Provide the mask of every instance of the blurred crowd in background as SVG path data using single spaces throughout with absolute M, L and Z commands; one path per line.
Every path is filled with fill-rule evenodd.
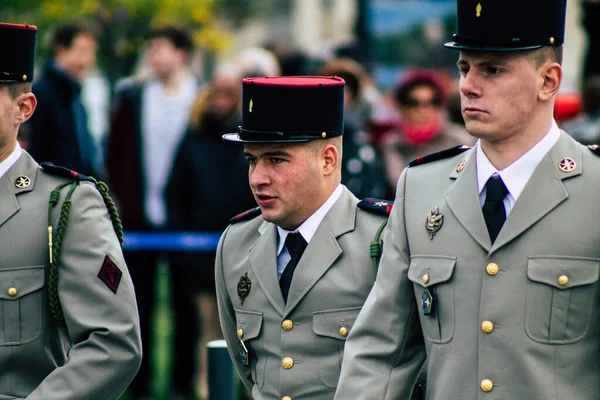
M 410 160 L 418 156 L 460 144 L 474 145 L 474 140 L 466 131 L 461 117 L 455 54 L 445 51 L 440 44 L 449 40 L 455 26 L 454 0 L 407 1 L 327 0 L 242 2 L 232 1 L 150 1 L 143 10 L 134 1 L 78 2 L 45 1 L 34 13 L 20 10 L 31 2 L 0 6 L 1 21 L 34 23 L 38 17 L 42 37 L 33 90 L 39 101 L 35 116 L 19 132 L 19 143 L 39 161 L 51 161 L 108 182 L 126 231 L 222 231 L 234 215 L 256 206 L 248 186 L 247 167 L 240 147 L 223 144 L 220 135 L 236 131 L 242 115 L 241 81 L 244 77 L 290 75 L 338 75 L 346 81 L 342 182 L 357 196 L 393 199 L 398 176 Z M 144 346 L 144 363 L 128 394 L 135 399 L 161 398 L 152 390 L 153 336 L 152 322 L 159 265 L 168 265 L 171 285 L 173 349 L 169 399 L 207 398 L 205 343 L 221 337 L 214 294 L 214 252 L 184 252 L 128 251 L 125 256 L 137 290 Z M 581 30 L 586 45 L 578 52 L 566 51 L 566 77 L 566 89 L 558 95 L 554 113 L 559 126 L 585 144 L 600 141 L 600 52 L 600 3 L 591 0 L 569 5 L 570 15 L 576 14 L 575 25 L 566 30 Z M 573 54 L 581 60 L 578 71 L 567 71 Z

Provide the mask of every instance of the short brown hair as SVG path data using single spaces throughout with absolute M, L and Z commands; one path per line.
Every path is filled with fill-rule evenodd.
M 31 82 L 11 82 L 9 83 L 0 83 L 0 87 L 6 87 L 10 95 L 13 100 L 22 94 L 32 92 L 32 86 Z
M 563 54 L 563 46 L 562 45 L 558 46 L 544 46 L 540 48 L 529 51 L 528 56 L 535 66 L 539 68 L 547 61 L 555 62 L 562 66 Z

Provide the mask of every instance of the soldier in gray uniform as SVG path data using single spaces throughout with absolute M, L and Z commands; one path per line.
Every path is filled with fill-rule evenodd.
M 566 0 L 458 0 L 458 32 L 446 46 L 460 50 L 458 61 L 462 113 L 469 133 L 479 139 L 473 149 L 457 148 L 415 160 L 400 176 L 395 204 L 384 237 L 383 253 L 377 280 L 348 338 L 336 400 L 407 399 L 426 353 L 428 358 L 427 400 L 598 400 L 600 396 L 600 225 L 594 221 L 599 216 L 600 162 L 597 146 L 585 148 L 559 129 L 553 119 L 553 103 L 562 81 L 561 63 Z
M 134 291 L 121 250 L 122 230 L 113 204 L 103 183 L 69 170 L 49 164 L 39 165 L 17 144 L 18 127 L 30 118 L 36 108 L 37 100 L 31 92 L 36 31 L 35 26 L 0 23 L 0 100 L 0 399 L 55 400 L 117 400 L 137 373 L 141 358 L 140 333 Z
M 358 200 L 340 182 L 341 174 L 344 80 L 334 77 L 271 77 L 244 79 L 243 84 L 243 122 L 237 133 L 224 135 L 225 140 L 242 143 L 249 166 L 249 183 L 259 207 L 232 219 L 231 224 L 223 234 L 218 247 L 216 265 L 216 286 L 221 326 L 235 367 L 244 384 L 255 399 L 332 400 L 337 386 L 345 340 L 373 284 L 375 273 L 369 247 L 392 207 L 390 202 L 373 199 Z

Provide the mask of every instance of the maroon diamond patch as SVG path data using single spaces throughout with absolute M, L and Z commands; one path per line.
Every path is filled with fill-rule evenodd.
M 116 294 L 122 276 L 122 272 L 110 258 L 107 254 L 98 275 L 98 276 L 106 285 L 111 291 Z

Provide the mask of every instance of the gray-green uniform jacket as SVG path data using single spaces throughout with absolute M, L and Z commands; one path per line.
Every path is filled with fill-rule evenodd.
M 491 245 L 481 209 L 476 178 L 475 149 L 456 156 L 405 170 L 398 183 L 396 200 L 384 238 L 384 249 L 377 280 L 347 342 L 337 399 L 370 400 L 407 399 L 426 350 L 428 359 L 427 400 L 596 400 L 600 398 L 600 224 L 597 220 L 600 216 L 600 157 L 562 132 L 560 139 L 539 164 L 511 211 L 495 242 Z M 424 224 L 429 212 L 438 208 L 444 219 L 439 230 L 431 240 Z M 427 290 L 432 295 L 434 304 L 430 315 L 425 315 L 422 300 Z M 565 166 L 571 165 L 575 164 L 574 170 L 565 173 Z M 457 168 L 462 159 L 466 161 L 465 169 Z
M 0 180 L 0 399 L 57 400 L 108 400 L 117 399 L 137 372 L 141 357 L 139 326 L 134 291 L 118 240 L 102 198 L 91 182 L 81 182 L 74 192 L 66 233 L 63 239 L 59 266 L 58 293 L 66 324 L 57 324 L 51 314 L 48 297 L 49 248 L 48 243 L 48 203 L 51 191 L 58 185 L 69 180 L 45 173 L 24 150 L 22 155 Z M 52 218 L 55 233 L 59 211 L 68 189 L 64 187 Z M 108 261 L 107 256 L 122 273 L 119 281 L 118 274 Z M 107 284 L 99 277 L 102 269 Z
M 320 224 L 295 270 L 286 306 L 278 283 L 276 249 L 278 238 L 276 226 L 259 217 L 229 226 L 222 236 L 217 252 L 216 269 L 216 285 L 221 325 L 236 369 L 255 399 L 332 400 L 337 386 L 346 336 L 352 329 L 355 320 L 374 282 L 374 270 L 369 251 L 369 246 L 377 230 L 385 219 L 383 215 L 372 214 L 357 207 L 358 200 L 346 188 Z M 250 290 L 243 302 L 238 295 L 238 283 L 246 274 L 251 284 Z M 240 353 L 241 339 L 250 353 L 248 366 L 243 365 Z

